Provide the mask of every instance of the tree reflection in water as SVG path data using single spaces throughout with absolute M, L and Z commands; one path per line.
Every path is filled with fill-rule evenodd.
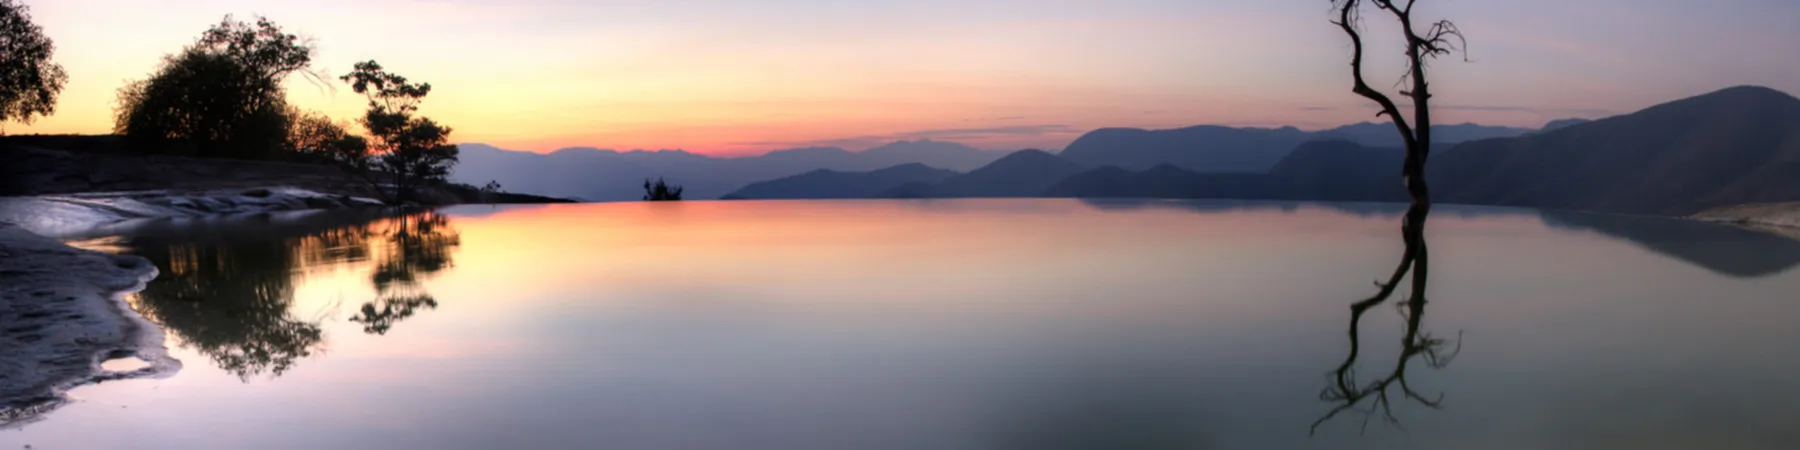
M 1429 272 L 1429 251 L 1423 232 L 1430 205 L 1416 202 L 1408 210 L 1403 220 L 1403 240 L 1405 247 L 1400 263 L 1386 280 L 1377 282 L 1378 291 L 1375 295 L 1352 304 L 1348 335 L 1350 346 L 1348 356 L 1331 374 L 1331 382 L 1320 394 L 1321 400 L 1335 404 L 1332 409 L 1312 424 L 1311 429 L 1315 434 L 1319 426 L 1346 411 L 1354 411 L 1363 415 L 1362 426 L 1365 430 L 1370 419 L 1378 416 L 1393 425 L 1399 426 L 1399 420 L 1392 412 L 1394 396 L 1435 409 L 1442 407 L 1443 395 L 1429 396 L 1414 390 L 1407 382 L 1407 369 L 1414 359 L 1422 358 L 1427 367 L 1441 369 L 1447 366 L 1461 349 L 1460 338 L 1453 342 L 1421 330 L 1426 304 L 1426 291 Z M 1368 311 L 1392 298 L 1402 281 L 1408 281 L 1409 271 L 1411 276 L 1406 300 L 1398 306 L 1405 323 L 1398 360 L 1385 376 L 1366 382 L 1359 381 L 1355 367 L 1361 352 L 1360 321 Z M 1392 391 L 1397 386 L 1398 394 Z
M 438 303 L 421 285 L 422 280 L 449 267 L 460 237 L 445 217 L 434 212 L 418 212 L 376 221 L 376 216 L 333 216 L 267 225 L 247 234 L 241 222 L 217 230 L 197 229 L 125 239 L 128 251 L 153 260 L 163 273 L 135 297 L 137 310 L 225 370 L 246 380 L 258 375 L 280 376 L 300 360 L 324 348 L 324 337 L 320 324 L 327 311 L 310 318 L 295 314 L 294 291 L 306 272 L 331 266 L 375 263 L 372 281 L 377 297 L 364 305 L 350 320 L 362 323 L 367 333 L 384 334 L 397 322 Z
M 364 331 L 373 334 L 384 334 L 397 322 L 412 316 L 421 309 L 436 309 L 437 301 L 420 285 L 421 277 L 429 277 L 451 266 L 453 250 L 460 245 L 460 236 L 449 226 L 447 218 L 434 212 L 397 218 L 389 222 L 384 237 L 385 252 L 371 280 L 379 295 L 375 301 L 364 304 L 357 315 L 349 320 L 364 324 Z

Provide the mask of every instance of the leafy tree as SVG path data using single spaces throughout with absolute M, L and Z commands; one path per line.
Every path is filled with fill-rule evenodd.
M 43 34 L 41 28 L 32 22 L 27 7 L 12 0 L 0 0 L 0 123 L 17 120 L 28 124 L 37 116 L 54 114 L 56 100 L 67 80 L 67 75 L 63 68 L 50 60 L 55 50 L 52 41 Z
M 144 151 L 210 157 L 231 157 L 269 159 L 285 154 L 294 117 L 290 115 L 281 83 L 289 74 L 300 73 L 317 78 L 307 70 L 313 49 L 293 34 L 288 34 L 266 19 L 260 18 L 253 24 L 233 20 L 230 16 L 204 33 L 194 44 L 166 58 L 156 72 L 147 79 L 128 84 L 119 91 L 119 106 L 115 113 L 115 132 L 123 134 L 132 146 Z
M 288 139 L 288 147 L 303 158 L 315 161 L 340 164 L 349 164 L 368 158 L 369 147 L 366 138 L 349 133 L 344 126 L 321 114 L 310 112 L 292 111 L 289 116 L 293 118 Z
M 660 177 L 653 185 L 647 178 L 643 186 L 646 192 L 643 200 L 648 201 L 680 201 L 683 190 L 681 186 L 673 186 L 666 184 Z
M 223 21 L 204 33 L 196 45 L 198 49 L 214 54 L 224 55 L 250 71 L 252 76 L 278 82 L 290 74 L 299 73 L 313 79 L 318 75 L 306 70 L 310 64 L 313 48 L 294 34 L 285 33 L 267 18 L 259 17 L 254 25 L 240 21 L 235 21 L 228 15 Z
M 452 129 L 425 117 L 416 116 L 418 105 L 431 91 L 430 83 L 410 83 L 405 77 L 385 71 L 376 61 L 356 63 L 354 71 L 341 77 L 343 81 L 351 83 L 353 91 L 369 98 L 369 108 L 362 121 L 371 138 L 369 142 L 372 156 L 361 161 L 362 166 L 356 169 L 385 175 L 391 182 L 395 203 L 402 203 L 412 200 L 419 186 L 442 183 L 458 160 L 458 149 L 447 141 Z

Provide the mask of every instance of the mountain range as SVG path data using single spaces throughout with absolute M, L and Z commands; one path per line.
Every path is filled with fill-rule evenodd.
M 1556 121 L 1541 130 L 1438 147 L 1426 169 L 1437 202 L 1656 215 L 1684 215 L 1723 205 L 1800 200 L 1800 128 L 1800 99 L 1764 87 L 1737 87 L 1654 106 L 1638 112 L 1592 121 Z M 1164 158 L 1143 157 L 1158 144 L 1145 143 L 1107 163 L 1103 151 L 1087 150 L 1070 157 L 1076 145 L 1059 155 L 1033 153 L 1031 165 L 1067 171 L 1071 165 L 1088 167 L 1044 188 L 1037 196 L 1096 198 L 1208 198 L 1390 202 L 1407 200 L 1399 178 L 1403 150 L 1340 139 L 1306 141 L 1284 152 L 1263 171 L 1246 171 L 1243 147 L 1266 145 L 1287 133 L 1281 130 L 1199 127 L 1166 132 L 1163 138 L 1146 139 L 1140 131 L 1123 133 L 1142 143 L 1173 137 L 1237 135 L 1225 145 L 1195 148 L 1187 153 L 1221 153 Z M 965 196 L 1021 196 L 1016 189 L 984 191 L 961 188 L 953 195 L 935 195 L 934 186 L 912 185 L 902 197 Z M 1008 157 L 975 171 L 987 173 L 1017 173 L 1029 170 Z M 1197 171 L 1191 165 L 1205 160 L 1226 162 Z M 1043 160 L 1047 155 L 1062 159 L 1061 164 Z M 992 186 L 1005 180 L 987 180 Z
M 1059 153 L 1027 149 L 1005 155 L 939 142 L 903 142 L 859 153 L 827 148 L 779 151 L 755 158 L 721 159 L 680 152 L 587 152 L 607 155 L 611 169 L 587 169 L 595 178 L 571 180 L 571 186 L 590 184 L 604 171 L 629 181 L 603 197 L 576 195 L 590 199 L 636 199 L 639 178 L 677 172 L 691 175 L 689 183 L 712 183 L 695 192 L 725 192 L 732 180 L 752 178 L 729 198 L 929 198 L 954 197 L 1216 198 L 1340 201 L 1405 201 L 1398 174 L 1403 154 L 1390 123 L 1365 123 L 1312 132 L 1289 128 L 1239 128 L 1204 126 L 1167 130 L 1108 128 L 1086 133 Z M 1747 86 L 1730 88 L 1600 120 L 1561 119 L 1536 130 L 1463 124 L 1438 126 L 1432 131 L 1444 141 L 1436 144 L 1426 173 L 1438 202 L 1643 214 L 1682 215 L 1729 204 L 1800 200 L 1800 116 L 1800 99 L 1773 89 Z M 636 158 L 669 162 L 622 168 Z M 561 160 L 563 152 L 522 157 Z M 586 164 L 567 164 L 567 168 L 600 166 L 601 157 Z M 922 145 L 934 150 L 912 154 Z
M 732 158 L 713 157 L 679 150 L 621 151 L 581 147 L 561 149 L 548 154 L 506 150 L 483 144 L 460 144 L 461 160 L 450 177 L 455 181 L 475 185 L 496 181 L 509 191 L 596 201 L 639 200 L 643 179 L 662 178 L 685 187 L 688 198 L 786 198 L 734 192 L 754 183 L 823 170 L 853 173 L 915 163 L 956 172 L 971 172 L 999 159 L 1007 152 L 985 151 L 952 142 L 920 140 L 896 142 L 854 153 L 839 147 L 812 147 L 778 150 L 756 156 Z M 1059 154 L 1079 165 L 1094 167 L 1110 165 L 1141 170 L 1163 163 L 1201 172 L 1264 172 L 1302 142 L 1327 139 L 1343 139 L 1374 145 L 1397 142 L 1389 123 L 1360 123 L 1311 133 L 1294 128 L 1238 128 L 1203 126 L 1166 130 L 1103 128 L 1083 135 Z M 1530 129 L 1461 124 L 1436 127 L 1445 142 L 1482 137 L 1525 135 Z M 955 186 L 976 181 L 958 181 L 939 193 L 913 192 L 914 196 L 990 196 L 995 194 L 975 187 L 959 188 Z M 842 198 L 856 189 L 839 192 L 818 192 L 807 197 Z M 1012 188 L 1013 196 L 1038 195 Z
M 952 142 L 920 140 L 896 142 L 855 153 L 838 147 L 813 147 L 774 151 L 760 156 L 733 158 L 712 157 L 679 150 L 643 151 L 619 151 L 590 148 L 566 148 L 547 154 L 499 149 L 485 144 L 460 144 L 460 161 L 451 175 L 451 180 L 480 186 L 496 180 L 508 191 L 596 201 L 639 200 L 643 194 L 641 184 L 645 179 L 662 178 L 684 187 L 687 198 L 714 199 L 752 183 L 821 170 L 846 171 L 867 171 L 914 163 L 961 172 L 975 169 L 1005 156 L 1004 152 L 985 151 Z
M 1271 128 L 1237 128 L 1218 126 L 1199 126 L 1166 130 L 1149 130 L 1130 128 L 1104 128 L 1085 134 L 1070 144 L 1059 156 L 1090 166 L 1112 166 L 1132 170 L 1143 170 L 1165 164 L 1192 171 L 1224 173 L 1260 173 L 1268 171 L 1302 143 L 1325 140 L 1343 140 L 1376 147 L 1401 147 L 1400 138 L 1391 124 L 1365 122 L 1316 132 L 1306 132 L 1293 127 Z M 1433 132 L 1437 143 L 1446 145 L 1481 139 L 1522 136 L 1537 130 L 1471 124 L 1435 125 Z
M 886 192 L 900 186 L 915 183 L 932 184 L 961 174 L 954 171 L 935 168 L 918 163 L 909 163 L 868 172 L 849 172 L 821 169 L 794 176 L 754 183 L 724 196 L 723 199 L 864 198 L 884 196 Z

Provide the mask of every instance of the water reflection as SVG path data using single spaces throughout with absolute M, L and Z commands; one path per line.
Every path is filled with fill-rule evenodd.
M 1552 229 L 1586 231 L 1638 245 L 1659 255 L 1720 274 L 1740 278 L 1757 278 L 1781 274 L 1800 266 L 1800 242 L 1795 236 L 1684 219 L 1559 211 L 1547 211 L 1518 208 L 1468 205 L 1436 205 L 1431 214 L 1438 217 L 1481 218 L 1533 217 Z M 1304 208 L 1322 209 L 1360 217 L 1385 218 L 1404 215 L 1408 207 L 1404 204 L 1384 203 L 1352 203 L 1222 200 L 1082 199 L 1083 203 L 1096 209 L 1110 211 L 1126 211 L 1150 209 L 1184 210 L 1199 213 L 1218 213 L 1248 211 L 1275 211 L 1293 214 Z
M 444 216 L 430 211 L 391 216 L 374 212 L 313 214 L 295 217 L 261 217 L 217 223 L 147 224 L 114 241 L 118 250 L 147 257 L 164 271 L 134 298 L 138 311 L 208 358 L 217 366 L 246 380 L 260 375 L 279 376 L 326 345 L 320 323 L 334 311 L 298 312 L 294 304 L 294 290 L 308 272 L 336 267 L 361 268 L 374 265 L 370 282 L 376 293 L 349 319 L 363 324 L 365 333 L 386 334 L 397 322 L 438 305 L 420 282 L 450 266 L 460 236 Z
M 1433 369 L 1441 369 L 1447 366 L 1461 349 L 1460 335 L 1454 343 L 1422 330 L 1429 273 L 1429 248 L 1424 234 L 1425 224 L 1430 212 L 1430 204 L 1415 203 L 1406 211 L 1402 223 L 1404 250 L 1401 260 L 1385 281 L 1377 281 L 1377 292 L 1373 296 L 1352 304 L 1348 331 L 1349 351 L 1344 361 L 1332 372 L 1329 384 L 1320 394 L 1321 400 L 1334 404 L 1333 408 L 1312 424 L 1311 431 L 1316 433 L 1318 427 L 1345 412 L 1354 412 L 1362 415 L 1363 430 L 1372 418 L 1378 417 L 1398 427 L 1400 422 L 1393 412 L 1395 398 L 1435 409 L 1442 407 L 1443 395 L 1422 394 L 1411 386 L 1407 381 L 1408 367 L 1417 359 L 1422 359 L 1426 366 Z M 1409 281 L 1404 302 L 1397 305 L 1405 323 L 1398 359 L 1383 376 L 1367 381 L 1359 379 L 1356 367 L 1362 352 L 1361 322 L 1367 312 L 1393 298 L 1403 281 Z
M 395 323 L 412 316 L 421 309 L 435 309 L 439 303 L 420 284 L 421 278 L 434 275 L 451 266 L 453 252 L 460 244 L 460 235 L 450 226 L 446 217 L 435 213 L 427 213 L 400 217 L 388 222 L 383 234 L 385 250 L 372 278 L 378 296 L 376 300 L 362 305 L 358 314 L 349 320 L 363 324 L 365 333 L 385 334 Z

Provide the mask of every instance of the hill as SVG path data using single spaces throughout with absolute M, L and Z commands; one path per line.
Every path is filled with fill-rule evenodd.
M 1403 148 L 1404 144 L 1393 125 L 1389 123 L 1362 122 L 1315 133 L 1315 140 L 1344 140 L 1371 147 Z M 1489 126 L 1470 123 L 1461 124 L 1437 124 L 1432 128 L 1433 139 L 1436 144 L 1453 144 L 1478 140 L 1520 136 L 1537 130 L 1509 127 Z
M 1217 126 L 1198 126 L 1169 130 L 1149 130 L 1130 128 L 1102 128 L 1083 135 L 1068 145 L 1061 155 L 1071 161 L 1090 166 L 1115 166 L 1130 170 L 1145 170 L 1160 164 L 1169 164 L 1188 170 L 1202 172 L 1263 172 L 1301 143 L 1314 138 L 1312 134 L 1290 127 L 1274 129 L 1236 128 Z
M 1083 165 L 1041 150 L 1029 149 L 1012 153 L 992 163 L 965 174 L 947 178 L 936 184 L 911 183 L 883 193 L 882 197 L 916 198 L 921 197 L 1031 197 L 1040 195 L 1048 188 L 1067 177 L 1087 169 Z
M 1114 167 L 1095 169 L 1072 176 L 1046 190 L 1044 195 L 1053 197 L 1124 198 L 1264 199 L 1330 201 L 1404 201 L 1406 196 L 1397 179 L 1403 153 L 1400 149 L 1373 148 L 1346 141 L 1334 140 L 1309 142 L 1298 147 L 1266 174 L 1211 174 L 1194 172 L 1170 165 L 1162 165 L 1143 171 L 1131 171 Z
M 1190 171 L 1206 173 L 1265 173 L 1302 144 L 1309 142 L 1339 140 L 1371 147 L 1399 148 L 1403 145 L 1391 124 L 1364 122 L 1316 132 L 1306 132 L 1293 127 L 1273 128 L 1238 128 L 1215 126 L 1200 126 L 1167 130 L 1148 130 L 1128 128 L 1104 128 L 1085 134 L 1069 145 L 1060 155 L 1073 161 L 1096 167 L 1109 165 L 1131 170 L 1144 170 L 1160 164 L 1170 164 Z M 1468 141 L 1526 135 L 1536 130 L 1469 124 L 1434 126 L 1434 141 L 1443 146 Z
M 1299 147 L 1270 171 L 1267 198 L 1297 200 L 1332 201 L 1407 201 L 1407 195 L 1400 181 L 1400 175 L 1406 152 L 1399 147 L 1385 148 L 1371 147 L 1343 140 L 1309 142 Z
M 642 197 L 641 182 L 647 178 L 663 178 L 683 186 L 691 198 L 716 198 L 752 183 L 819 170 L 868 171 L 910 163 L 916 163 L 953 170 L 970 170 L 998 159 L 1003 153 L 984 151 L 949 142 L 921 140 L 896 142 L 861 152 L 853 152 L 835 147 L 812 147 L 773 151 L 763 155 L 737 158 L 714 157 L 677 150 L 643 151 L 619 151 L 589 148 L 568 148 L 545 154 L 501 149 L 483 144 L 461 144 L 461 161 L 452 173 L 452 180 L 477 185 L 497 180 L 509 190 L 597 201 L 637 200 Z
M 919 163 L 910 163 L 868 172 L 843 172 L 823 169 L 783 178 L 750 184 L 721 198 L 728 199 L 783 199 L 806 198 L 863 198 L 872 197 L 909 183 L 935 183 L 959 174 L 957 172 L 934 168 Z
M 1800 100 L 1781 92 L 1759 87 L 1738 87 L 1650 107 L 1639 112 L 1593 121 L 1556 121 L 1544 130 L 1515 137 L 1478 140 L 1436 150 L 1426 170 L 1437 202 L 1636 214 L 1685 215 L 1717 206 L 1800 200 L 1800 135 Z M 1046 193 L 1054 196 L 1278 199 L 1328 201 L 1405 201 L 1398 173 L 1404 153 L 1398 149 L 1374 147 L 1347 141 L 1314 141 L 1301 145 L 1273 166 L 1261 182 L 1231 181 L 1238 189 L 1220 189 L 1221 180 L 1210 180 L 1198 173 L 1164 170 L 1139 172 L 1101 169 L 1070 178 Z
M 1800 199 L 1800 135 L 1800 100 L 1781 92 L 1761 87 L 1737 87 L 1646 108 L 1642 111 L 1515 138 L 1470 142 L 1435 157 L 1427 171 L 1440 200 L 1449 202 L 1626 213 L 1683 215 L 1718 206 Z

